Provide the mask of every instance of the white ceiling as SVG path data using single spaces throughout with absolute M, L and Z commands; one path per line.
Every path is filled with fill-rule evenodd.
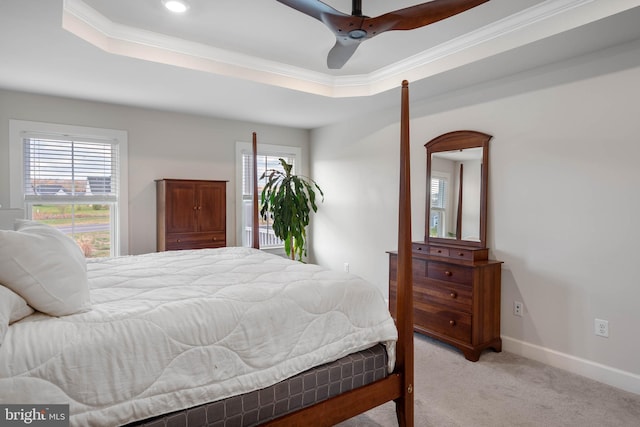
M 185 15 L 174 15 L 164 10 L 160 0 L 0 0 L 0 88 L 17 90 L 303 128 L 315 128 L 399 104 L 399 86 L 403 79 L 411 81 L 411 101 L 448 92 L 640 38 L 640 0 L 494 0 L 451 18 L 416 30 L 387 32 L 363 43 L 342 70 L 328 70 L 326 56 L 336 39 L 323 24 L 274 0 L 189 0 L 191 7 Z M 362 0 L 363 13 L 372 17 L 421 2 Z M 351 0 L 324 0 L 329 5 L 348 14 L 351 10 Z

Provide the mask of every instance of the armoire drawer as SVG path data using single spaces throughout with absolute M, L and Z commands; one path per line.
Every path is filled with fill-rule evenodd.
M 221 247 L 225 246 L 225 233 L 183 233 L 181 234 L 171 234 L 167 235 L 166 244 L 168 250 L 172 250 L 190 248 L 208 248 Z
M 469 343 L 471 342 L 471 330 L 472 318 L 471 314 L 449 309 L 438 305 L 418 302 L 414 302 L 414 323 L 427 329 L 447 336 L 457 340 Z

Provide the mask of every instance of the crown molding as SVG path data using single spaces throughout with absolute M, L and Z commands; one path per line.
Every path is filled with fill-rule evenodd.
M 66 30 L 107 52 L 205 72 L 213 73 L 330 97 L 349 97 L 373 95 L 396 87 L 401 80 L 417 81 L 518 47 L 586 24 L 640 5 L 640 0 L 610 0 L 605 2 L 593 0 L 547 0 L 486 26 L 472 31 L 408 58 L 366 74 L 334 76 L 328 74 L 260 58 L 120 24 L 112 21 L 89 6 L 81 0 L 64 0 L 62 26 Z

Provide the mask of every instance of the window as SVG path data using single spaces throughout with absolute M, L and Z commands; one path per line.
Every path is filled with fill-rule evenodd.
M 429 237 L 444 237 L 446 226 L 447 204 L 449 199 L 448 194 L 448 180 L 446 176 L 439 176 L 433 171 L 431 179 L 431 199 L 429 225 Z
M 11 202 L 13 207 L 25 208 L 27 218 L 49 224 L 69 235 L 77 242 L 86 257 L 116 256 L 127 253 L 126 238 L 126 166 L 127 132 L 112 130 L 60 125 L 12 120 L 10 124 L 11 142 L 10 150 L 11 160 Z
M 237 209 L 239 213 L 238 224 L 240 223 L 238 241 L 244 246 L 251 246 L 252 218 L 252 151 L 250 143 L 237 142 L 237 178 L 239 185 L 239 205 Z M 293 171 L 297 169 L 300 156 L 301 148 L 294 147 L 258 144 L 258 151 L 257 168 L 258 178 L 268 169 L 283 170 L 278 159 L 283 158 L 286 162 L 293 165 Z M 270 248 L 283 247 L 284 243 L 274 235 L 270 222 L 259 218 L 260 228 L 260 248 Z M 258 179 L 258 201 L 260 200 L 260 195 L 266 181 Z

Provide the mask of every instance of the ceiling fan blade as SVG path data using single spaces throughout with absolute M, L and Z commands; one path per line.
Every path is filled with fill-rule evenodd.
M 364 17 L 350 15 L 339 11 L 324 3 L 318 0 L 276 0 L 279 2 L 301 12 L 322 22 L 337 36 L 346 34 L 346 31 L 352 28 L 360 28 Z
M 458 14 L 487 2 L 490 0 L 434 0 L 429 2 L 401 9 L 381 15 L 377 17 L 365 19 L 363 27 L 369 32 L 377 35 L 384 31 L 397 30 L 408 30 L 422 27 Z
M 349 16 L 318 0 L 277 0 L 277 1 L 314 18 L 323 22 L 326 22 L 326 16 L 336 15 L 337 16 Z
M 333 69 L 340 69 L 352 56 L 360 44 L 360 40 L 355 40 L 343 37 L 337 37 L 335 45 L 328 54 L 327 63 L 328 68 Z

